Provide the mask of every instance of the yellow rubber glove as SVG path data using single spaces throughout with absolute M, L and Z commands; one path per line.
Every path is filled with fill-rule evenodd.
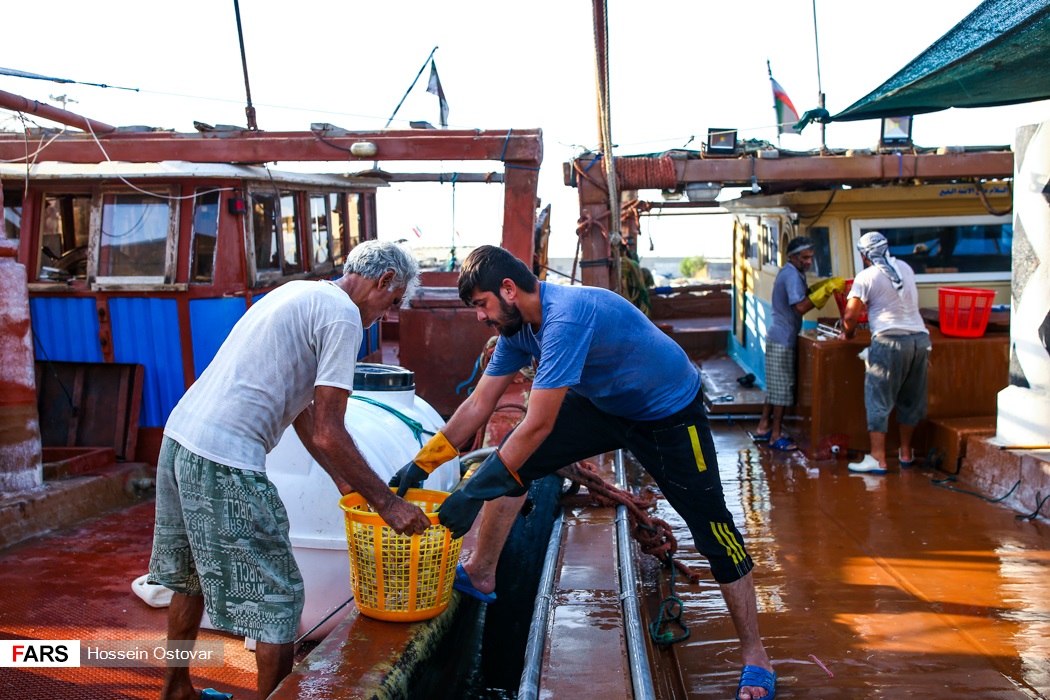
M 402 498 L 408 489 L 422 483 L 435 469 L 459 455 L 458 451 L 439 430 L 420 450 L 415 458 L 403 467 L 389 480 L 388 485 L 392 487 L 398 487 L 397 495 Z
M 428 474 L 432 473 L 435 469 L 459 455 L 459 452 L 447 439 L 439 430 L 420 450 L 412 461 Z
M 826 280 L 815 283 L 807 289 L 809 292 L 808 297 L 817 309 L 822 309 L 835 293 L 844 291 L 845 287 L 845 279 L 837 277 L 833 277 Z

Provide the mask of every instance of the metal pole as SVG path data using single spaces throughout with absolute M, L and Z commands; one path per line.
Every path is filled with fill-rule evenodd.
M 822 88 L 820 68 L 819 43 L 817 24 L 816 0 L 812 0 L 816 62 L 818 85 L 818 106 L 821 110 L 825 108 L 825 97 Z M 826 153 L 826 125 L 823 121 L 820 123 L 821 139 L 821 153 Z
M 247 103 L 245 110 L 248 129 L 253 131 L 258 130 L 255 108 L 252 104 L 248 74 L 241 19 L 238 0 L 233 0 L 235 12 L 239 42 L 246 93 Z
M 389 127 L 390 123 L 391 123 L 410 92 L 411 92 L 419 78 L 434 54 L 439 47 L 435 46 L 426 59 L 409 87 L 395 108 L 389 119 L 387 121 L 384 128 Z
M 553 584 L 559 555 L 564 518 L 560 511 L 553 525 L 549 540 L 534 606 L 525 655 L 524 665 L 516 700 L 536 700 L 538 696 L 540 675 L 551 606 Z
M 620 575 L 620 585 L 629 665 L 635 700 L 651 700 L 656 697 L 648 660 L 638 600 L 634 558 L 629 529 L 629 520 L 626 506 L 621 504 L 616 509 L 616 530 Z M 622 489 L 626 489 L 626 483 L 623 460 L 623 450 L 616 450 L 614 462 L 617 486 Z

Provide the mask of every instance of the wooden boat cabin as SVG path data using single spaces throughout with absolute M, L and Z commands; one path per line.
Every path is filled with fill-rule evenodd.
M 1011 180 L 1000 180 L 931 184 L 893 184 L 746 196 L 724 203 L 734 217 L 734 302 L 729 354 L 765 386 L 765 332 L 772 318 L 771 293 L 778 271 L 788 263 L 784 252 L 791 237 L 808 235 L 816 244 L 815 262 L 808 281 L 835 276 L 850 280 L 864 267 L 856 246 L 863 233 L 879 230 L 889 239 L 891 254 L 909 264 L 916 273 L 920 309 L 933 343 L 930 366 L 927 419 L 916 433 L 916 448 L 933 455 L 961 431 L 995 432 L 998 394 L 1009 384 L 1009 311 L 991 311 L 987 331 L 961 333 L 947 324 L 964 310 L 970 321 L 977 317 L 979 290 L 994 291 L 993 305 L 1010 305 L 1013 229 Z M 811 457 L 826 458 L 833 444 L 864 451 L 870 447 L 863 412 L 864 363 L 857 356 L 870 342 L 865 329 L 852 341 L 840 341 L 817 325 L 833 326 L 840 318 L 844 294 L 821 309 L 807 312 L 799 341 L 796 404 L 784 419 L 802 447 Z M 941 288 L 946 288 L 960 301 L 941 310 Z M 888 447 L 896 450 L 897 428 L 892 417 Z
M 0 164 L 4 212 L 3 238 L 18 240 L 18 261 L 26 266 L 38 376 L 47 363 L 137 363 L 144 367 L 136 458 L 154 463 L 165 421 L 182 394 L 208 364 L 236 321 L 266 292 L 289 280 L 339 277 L 345 253 L 361 241 L 376 237 L 375 191 L 384 181 L 331 174 L 282 172 L 259 166 L 167 162 L 137 164 L 125 163 L 77 164 L 46 162 L 30 166 Z M 379 351 L 379 325 L 368 330 L 359 357 L 375 360 Z
M 734 216 L 733 278 L 735 293 L 730 353 L 759 376 L 764 376 L 765 327 L 772 317 L 771 297 L 774 280 L 786 260 L 787 243 L 796 236 L 808 236 L 816 243 L 814 265 L 808 274 L 809 281 L 835 276 L 851 280 L 864 266 L 856 247 L 861 236 L 868 231 L 881 231 L 890 242 L 891 254 L 907 263 L 915 270 L 921 308 L 937 308 L 939 287 L 963 287 L 995 290 L 997 304 L 1009 304 L 1013 223 L 1010 181 L 1002 180 L 984 183 L 858 186 L 847 189 L 799 190 L 769 195 L 745 195 L 723 203 Z M 839 319 L 840 313 L 836 303 L 829 303 L 823 310 L 811 310 L 804 319 L 804 328 L 816 328 L 818 318 Z

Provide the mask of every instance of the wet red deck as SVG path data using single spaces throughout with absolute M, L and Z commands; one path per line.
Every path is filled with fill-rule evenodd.
M 945 474 L 915 470 L 880 477 L 849 475 L 843 462 L 810 463 L 798 454 L 773 456 L 749 443 L 745 431 L 754 424 L 715 422 L 714 429 L 726 494 L 755 559 L 762 632 L 781 678 L 777 698 L 920 697 L 1032 698 L 1050 696 L 1050 531 L 1045 520 L 1020 521 L 1009 508 L 930 484 Z M 153 506 L 148 502 L 0 554 L 0 637 L 59 639 L 163 639 L 166 611 L 149 608 L 130 591 L 130 582 L 146 570 L 152 536 Z M 675 515 L 665 508 L 659 514 L 679 529 L 679 557 L 706 572 L 700 585 L 686 587 L 679 576 L 675 592 L 683 599 L 690 639 L 655 654 L 662 663 L 652 671 L 660 697 L 731 698 L 739 671 L 738 644 L 720 596 Z M 0 669 L 0 698 L 156 698 L 160 685 L 160 669 Z M 201 638 L 225 640 L 226 663 L 222 668 L 194 670 L 194 682 L 245 697 L 254 697 L 254 659 L 238 639 L 204 630 Z M 600 609 L 608 597 L 608 571 L 591 565 L 584 549 L 561 578 L 576 600 Z M 580 643 L 576 647 L 560 637 L 562 660 L 590 638 L 578 632 L 592 624 L 579 607 L 554 620 Z M 645 606 L 653 613 L 667 589 L 656 592 L 650 584 Z M 602 677 L 629 688 L 616 670 Z M 596 537 L 608 539 L 597 522 Z M 643 580 L 654 571 L 643 566 Z
M 939 697 L 1022 698 L 1050 696 L 1050 535 L 1046 520 L 1024 521 L 1004 506 L 933 485 L 944 473 L 917 469 L 880 476 L 850 474 L 844 462 L 810 463 L 798 454 L 775 455 L 750 443 L 744 431 L 754 425 L 714 425 L 720 468 L 728 499 L 757 565 L 755 572 L 762 634 L 779 675 L 778 698 L 874 698 Z M 678 577 L 676 592 L 684 602 L 691 638 L 657 654 L 665 664 L 653 672 L 666 698 L 673 686 L 680 686 L 679 698 L 728 698 L 736 686 L 740 665 L 736 636 L 715 584 L 706 572 L 699 586 L 685 586 Z M 677 528 L 681 559 L 704 569 L 677 517 L 664 505 L 660 513 Z M 651 613 L 667 590 L 649 597 Z
M 132 592 L 131 582 L 148 570 L 154 519 L 154 505 L 152 501 L 82 523 L 79 527 L 57 531 L 37 541 L 11 548 L 0 556 L 0 639 L 100 640 L 165 640 L 167 609 L 153 609 Z M 159 694 L 164 670 L 159 668 L 53 668 L 19 669 L 0 667 L 0 697 L 24 700 L 82 699 L 156 699 Z M 195 669 L 193 678 L 198 688 L 212 687 L 240 698 L 254 698 L 256 671 L 254 654 L 244 648 L 243 640 L 223 633 L 202 629 L 199 639 L 223 642 L 224 664 L 220 667 Z

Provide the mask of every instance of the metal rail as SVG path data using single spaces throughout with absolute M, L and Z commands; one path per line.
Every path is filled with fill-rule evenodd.
M 526 649 L 524 666 L 516 700 L 536 700 L 538 695 L 542 658 L 546 641 L 548 625 L 552 603 L 552 590 L 559 556 L 564 519 L 563 512 L 559 511 L 553 525 L 547 548 L 534 608 Z
M 651 700 L 656 697 L 647 655 L 637 593 L 637 585 L 629 521 L 626 506 L 618 505 L 616 511 L 616 530 L 620 577 L 620 583 L 628 658 L 634 695 L 634 700 Z M 621 489 L 627 490 L 622 449 L 615 452 L 614 467 L 617 485 Z

